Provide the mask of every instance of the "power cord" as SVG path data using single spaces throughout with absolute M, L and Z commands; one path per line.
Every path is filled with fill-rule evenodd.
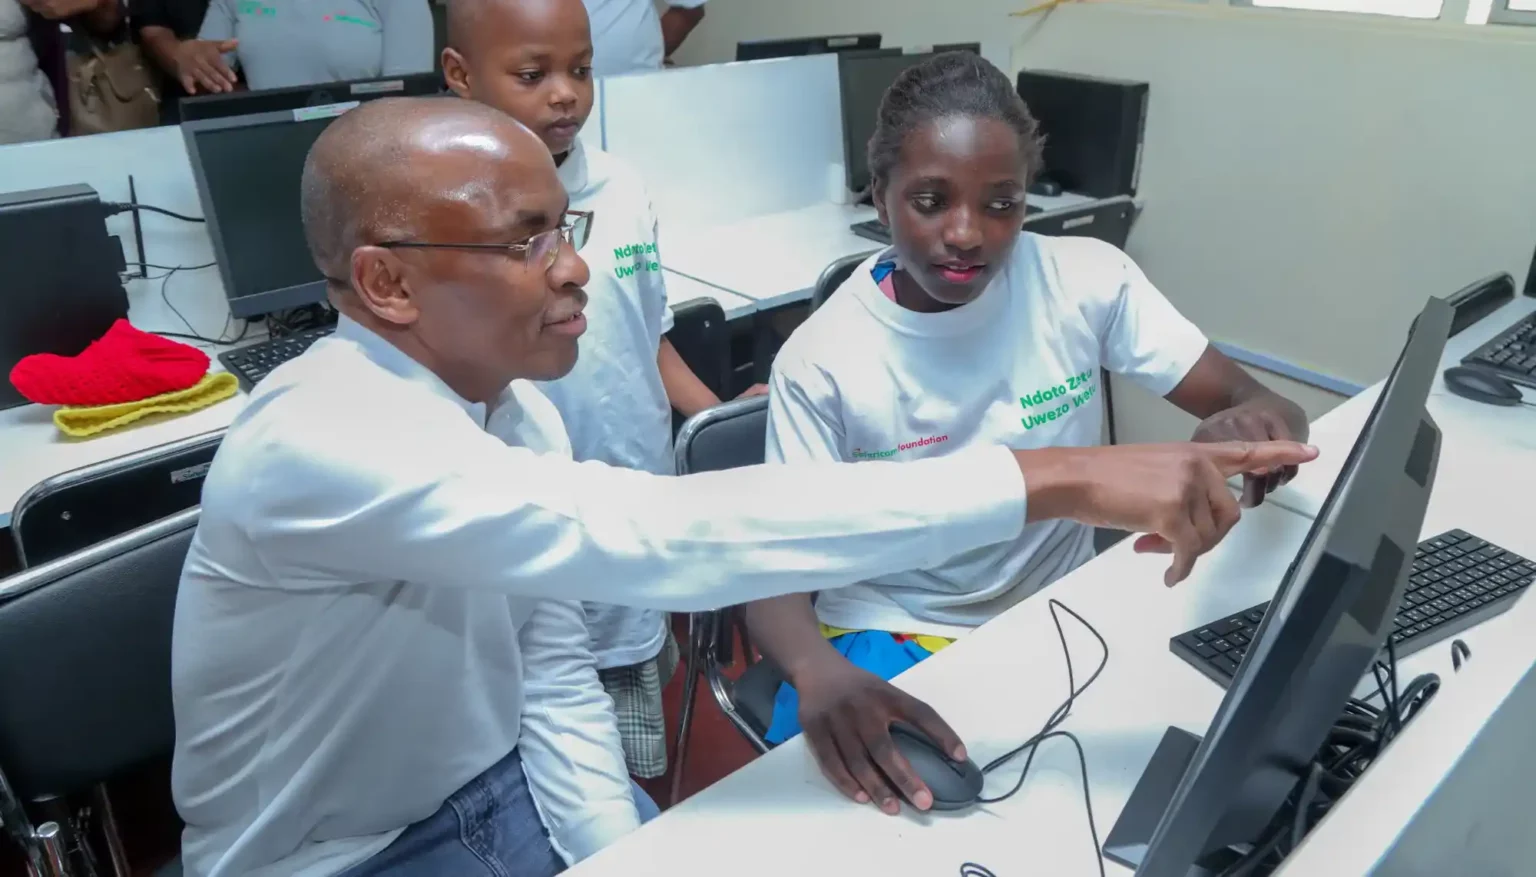
M 1017 747 L 982 767 L 983 774 L 989 774 L 1027 750 L 1029 754 L 1018 778 L 1012 788 L 998 796 L 978 799 L 978 803 L 991 804 L 1007 800 L 1022 788 L 1040 744 L 1052 738 L 1065 738 L 1073 744 L 1079 761 L 1086 814 L 1093 846 L 1093 856 L 1102 877 L 1106 874 L 1100 847 L 1100 842 L 1092 810 L 1091 789 L 1085 751 L 1081 742 L 1073 733 L 1058 729 L 1068 716 L 1075 701 L 1099 678 L 1108 663 L 1109 647 L 1100 633 L 1079 614 L 1055 599 L 1048 599 L 1048 604 L 1061 646 L 1066 666 L 1069 693 L 1065 701 L 1053 711 L 1040 731 Z M 1103 650 L 1101 660 L 1093 672 L 1079 688 L 1076 684 L 1072 657 L 1058 610 L 1067 612 L 1092 634 Z M 961 877 L 995 877 L 991 871 L 979 864 L 968 862 L 960 867 Z
M 163 215 L 186 222 L 199 223 L 205 222 L 204 218 L 185 215 L 171 210 L 141 203 L 109 202 L 102 202 L 102 207 L 106 210 L 105 215 L 109 217 L 126 212 L 146 211 Z
M 155 333 L 168 337 L 220 345 L 237 343 L 244 339 L 250 328 L 250 321 L 244 321 L 239 335 L 232 338 L 228 338 L 232 316 L 227 316 L 225 323 L 217 338 L 211 338 L 198 333 L 187 318 L 172 302 L 168 293 L 168 282 L 177 272 L 207 269 L 217 264 L 212 262 L 199 265 L 170 267 L 162 274 L 156 277 L 145 277 L 146 280 L 160 280 L 160 294 L 163 302 L 177 317 L 187 329 L 188 333 L 164 332 Z
M 1396 645 L 1388 639 L 1386 662 L 1377 661 L 1371 668 L 1378 689 L 1371 695 L 1382 702 L 1379 708 L 1368 699 L 1351 699 L 1297 788 L 1248 853 L 1221 872 L 1217 877 L 1245 877 L 1272 872 L 1302 841 L 1307 833 L 1319 822 L 1439 690 L 1440 677 L 1432 672 L 1415 677 L 1404 689 L 1398 690 Z M 1465 643 L 1452 643 L 1453 664 L 1459 664 L 1458 651 L 1466 651 Z

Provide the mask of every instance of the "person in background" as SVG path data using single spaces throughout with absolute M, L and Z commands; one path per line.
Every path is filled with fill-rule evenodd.
M 198 62 L 185 65 L 206 86 L 208 43 L 222 52 L 225 70 L 213 69 L 215 84 L 222 75 L 233 88 L 233 71 L 238 70 L 251 90 L 262 90 L 432 71 L 433 67 L 433 26 L 428 0 L 341 0 L 328 4 L 274 0 L 212 0 L 198 34 Z
M 208 0 L 128 0 L 129 20 L 138 42 L 158 73 L 161 98 L 161 124 L 177 124 L 179 120 L 179 100 L 187 95 L 230 90 L 236 82 L 235 74 L 223 63 L 221 52 L 234 50 L 235 42 L 203 43 L 195 39 L 208 9 Z
M 66 38 L 62 25 L 102 38 L 113 36 L 121 26 L 124 14 L 119 0 L 0 0 L 0 144 L 39 140 L 69 134 Z
M 578 363 L 568 376 L 540 387 L 562 415 L 577 460 L 593 460 L 663 476 L 674 472 L 671 409 L 688 417 L 721 402 L 684 363 L 665 335 L 672 325 L 658 249 L 658 221 L 638 174 L 617 158 L 582 142 L 577 136 L 593 107 L 592 41 L 582 0 L 453 0 L 442 66 L 449 86 L 457 95 L 496 107 L 538 134 L 551 153 L 574 210 L 592 212 L 592 239 L 583 254 L 592 274 L 587 285 L 589 328 L 581 339 Z M 654 779 L 666 773 L 668 752 L 661 693 L 677 663 L 677 649 L 663 613 L 655 610 L 590 603 L 584 609 L 601 681 L 615 703 L 628 769 L 635 778 Z M 760 384 L 743 395 L 767 392 Z
M 771 461 L 800 465 L 838 461 L 880 466 L 883 461 L 933 459 L 1000 442 L 1014 449 L 1091 448 L 1102 441 L 1101 368 L 1124 376 L 1200 419 L 1195 442 L 1305 440 L 1309 427 L 1300 407 L 1263 386 L 1210 344 L 1119 248 L 1088 237 L 1046 237 L 1021 231 L 1027 186 L 1042 166 L 1037 125 L 1003 73 L 976 54 L 950 52 L 910 68 L 895 80 L 882 101 L 868 149 L 875 205 L 895 244 L 867 260 L 791 337 L 772 366 L 767 454 Z M 888 724 L 896 720 L 943 725 L 930 709 L 885 682 L 1093 557 L 1093 522 L 1057 519 L 1028 524 L 1016 540 L 956 555 L 933 565 L 810 596 L 794 595 L 752 604 L 746 614 L 756 644 L 791 680 L 779 692 L 767 739 L 778 743 L 802 730 L 826 775 L 848 795 L 896 813 L 897 795 L 873 767 L 873 754 L 890 749 Z M 1246 476 L 1244 500 L 1254 505 L 1295 470 L 1281 468 Z M 922 784 L 904 771 L 890 775 L 911 800 Z M 1158 540 L 1142 538 L 1138 551 L 1167 547 Z M 1168 585 L 1187 571 L 1174 564 Z
M 584 0 L 589 16 L 593 47 L 593 70 L 597 76 L 606 76 L 660 69 L 704 17 L 706 0 L 666 0 L 666 10 L 658 15 L 655 0 Z

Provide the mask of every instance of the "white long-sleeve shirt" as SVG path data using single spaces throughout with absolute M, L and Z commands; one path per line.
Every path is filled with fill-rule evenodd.
M 185 822 L 184 869 L 189 876 L 336 874 L 382 850 L 408 825 L 431 814 L 456 790 L 519 746 L 530 787 L 558 851 L 570 862 L 584 857 L 637 825 L 610 703 L 598 684 L 577 600 L 595 600 L 677 610 L 700 610 L 929 566 L 970 548 L 1017 538 L 1026 516 L 1022 478 L 1009 452 L 993 447 L 901 467 L 823 465 L 746 469 L 674 479 L 573 461 L 555 410 L 531 385 L 516 383 L 492 406 L 466 402 L 423 367 L 371 332 L 345 319 L 337 332 L 265 379 L 231 426 L 204 486 L 202 518 L 183 573 L 174 630 L 172 683 L 177 731 L 172 790 Z

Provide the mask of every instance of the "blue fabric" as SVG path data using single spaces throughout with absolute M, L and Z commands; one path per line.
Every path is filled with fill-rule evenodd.
M 876 262 L 878 263 L 871 269 L 871 274 L 874 281 L 877 285 L 885 280 L 885 278 L 895 271 L 897 266 L 894 260 Z
M 853 664 L 885 680 L 890 680 L 928 657 L 932 654 L 912 640 L 899 641 L 891 633 L 880 631 L 860 631 L 841 635 L 829 640 L 830 644 Z M 764 739 L 771 744 L 777 745 L 800 734 L 798 694 L 790 684 L 784 682 L 776 694 L 772 719 Z
M 565 866 L 550 844 L 529 790 L 517 750 L 456 792 L 431 816 L 409 827 L 383 851 L 343 873 L 343 877 L 551 877 L 565 870 Z M 632 791 L 642 823 L 659 816 L 659 808 L 643 790 L 632 782 Z

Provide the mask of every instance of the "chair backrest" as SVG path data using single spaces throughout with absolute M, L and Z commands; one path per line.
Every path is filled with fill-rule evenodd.
M 180 573 L 201 509 L 193 508 L 0 581 L 0 763 L 21 800 L 72 795 L 172 750 L 175 739 L 171 695 L 171 630 Z
M 860 253 L 842 257 L 833 262 L 823 270 L 814 287 L 810 306 L 812 312 L 819 308 L 834 291 L 851 277 L 854 270 L 869 257 L 869 253 Z
M 11 526 L 19 560 L 24 568 L 54 560 L 199 504 L 204 479 L 225 432 L 218 430 L 67 472 L 38 484 L 21 497 L 11 515 Z
M 673 307 L 673 327 L 666 335 L 682 360 L 707 388 L 718 398 L 727 398 L 731 372 L 730 351 L 730 335 L 726 316 L 722 306 L 715 299 L 703 297 L 687 301 Z M 674 433 L 681 428 L 684 417 L 674 412 Z
M 683 475 L 763 464 L 765 460 L 765 448 L 768 407 L 767 395 L 730 401 L 702 412 L 687 420 L 675 439 L 676 474 Z

